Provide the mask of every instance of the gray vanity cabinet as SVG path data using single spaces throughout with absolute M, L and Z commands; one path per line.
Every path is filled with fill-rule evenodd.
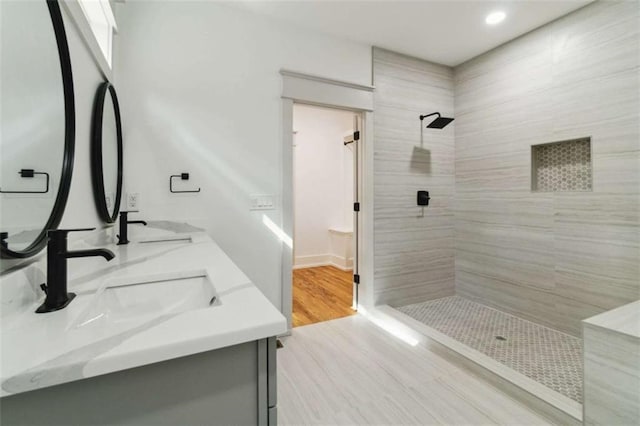
M 276 338 L 272 337 L 184 357 L 5 397 L 0 400 L 0 421 L 1 425 L 107 425 L 277 425 L 276 344 Z

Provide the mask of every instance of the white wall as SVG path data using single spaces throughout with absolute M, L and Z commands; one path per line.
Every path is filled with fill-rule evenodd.
M 163 218 L 187 221 L 204 227 L 225 251 L 276 306 L 280 306 L 281 243 L 261 221 L 265 213 L 277 224 L 281 224 L 281 210 L 250 212 L 250 194 L 281 194 L 281 77 L 277 71 L 283 68 L 364 84 L 370 83 L 370 48 L 296 28 L 212 2 L 183 2 L 149 1 L 119 3 L 117 11 L 120 44 L 115 71 L 123 115 L 125 146 L 125 174 L 127 190 L 140 193 L 140 218 Z M 201 187 L 203 192 L 195 195 L 169 194 L 168 175 L 190 171 L 193 185 Z
M 84 40 L 64 8 L 61 7 L 63 19 L 69 47 L 72 69 L 74 88 L 75 110 L 75 152 L 73 173 L 69 196 L 65 211 L 59 228 L 76 228 L 95 227 L 99 229 L 106 226 L 99 217 L 95 205 L 91 180 L 90 146 L 91 138 L 91 124 L 93 103 L 97 87 L 105 80 Z M 13 260 L 3 259 L 1 266 L 2 271 L 22 263 L 28 263 L 44 257 L 47 250 L 43 250 L 39 255 L 34 258 L 25 260 L 19 259 Z M 81 233 L 70 234 L 70 239 L 82 238 Z
M 352 229 L 353 223 L 352 205 L 353 201 L 353 145 L 344 146 L 343 137 L 353 132 L 354 116 L 353 112 L 295 104 L 294 112 L 294 157 L 294 267 L 311 266 L 331 263 L 332 257 L 340 254 L 332 252 L 329 228 Z

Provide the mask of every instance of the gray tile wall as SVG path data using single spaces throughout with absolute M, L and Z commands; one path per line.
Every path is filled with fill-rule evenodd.
M 419 115 L 439 111 L 446 116 L 453 116 L 453 72 L 451 68 L 434 64 L 374 47 L 373 56 L 373 82 L 375 86 L 374 143 L 374 207 L 375 303 L 402 305 L 452 295 L 454 291 L 454 229 L 452 204 L 454 185 L 454 122 L 442 130 L 424 129 L 421 142 L 421 129 Z M 416 194 L 418 190 L 429 190 L 431 198 L 430 206 L 424 209 L 417 207 Z
M 575 335 L 580 335 L 580 320 L 640 298 L 640 155 L 639 102 L 640 2 L 597 2 L 455 68 L 455 171 L 455 257 L 456 293 Z M 531 192 L 531 145 L 592 136 L 593 192 L 559 193 Z

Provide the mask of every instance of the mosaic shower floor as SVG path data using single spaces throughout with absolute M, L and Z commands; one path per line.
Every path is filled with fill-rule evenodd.
M 582 402 L 582 340 L 529 321 L 501 312 L 458 296 L 453 296 L 395 308 L 401 312 L 454 339 L 496 360 L 522 374 L 578 402 Z

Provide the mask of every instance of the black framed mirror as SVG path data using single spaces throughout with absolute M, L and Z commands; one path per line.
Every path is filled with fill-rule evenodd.
M 107 223 L 114 223 L 118 215 L 122 193 L 123 147 L 121 121 L 119 105 L 115 89 L 108 81 L 99 86 L 96 94 L 93 113 L 91 153 L 92 161 L 92 174 L 94 198 L 99 215 Z
M 73 169 L 75 130 L 74 90 L 69 50 L 61 10 L 57 0 L 0 2 L 0 75 L 2 91 L 0 110 L 0 231 L 2 235 L 0 254 L 1 258 L 28 258 L 40 252 L 47 244 L 46 230 L 56 228 L 61 221 L 68 198 Z

